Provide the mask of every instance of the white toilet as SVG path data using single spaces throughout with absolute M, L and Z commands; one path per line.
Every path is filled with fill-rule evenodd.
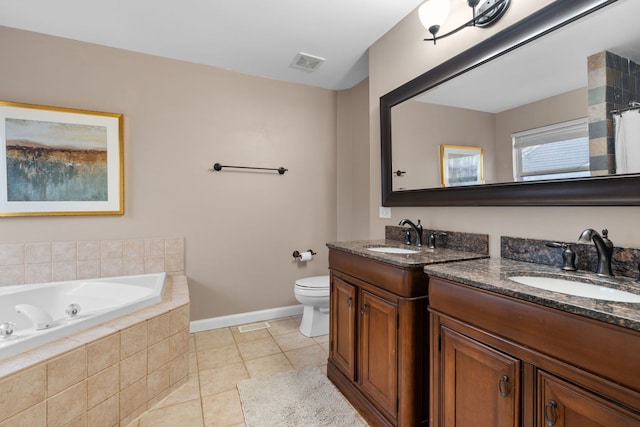
M 294 293 L 297 301 L 304 305 L 303 316 L 299 330 L 304 336 L 311 337 L 329 334 L 329 291 L 330 293 L 329 275 L 308 277 L 296 280 L 294 288 Z

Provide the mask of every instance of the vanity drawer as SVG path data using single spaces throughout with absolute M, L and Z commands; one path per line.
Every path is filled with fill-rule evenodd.
M 366 282 L 373 283 L 378 287 L 402 297 L 416 297 L 428 295 L 428 280 L 421 267 L 414 269 L 402 268 L 375 260 L 346 252 L 335 250 L 329 250 L 329 264 L 331 268 L 348 274 Z

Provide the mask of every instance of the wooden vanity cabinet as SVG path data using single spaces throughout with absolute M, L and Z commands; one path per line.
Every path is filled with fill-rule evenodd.
M 355 338 L 356 340 L 357 291 L 357 287 L 344 281 L 339 278 L 333 277 L 331 281 L 330 295 L 330 357 L 332 361 L 343 373 L 351 381 L 355 380 L 356 370 L 355 360 L 356 354 Z
M 360 293 L 359 340 L 360 356 L 358 361 L 360 369 L 358 370 L 361 389 L 381 408 L 384 413 L 392 418 L 397 417 L 398 389 L 398 363 L 397 359 L 398 347 L 399 312 L 397 302 L 392 298 L 387 299 L 362 289 Z
M 424 425 L 428 419 L 428 327 L 427 278 L 421 269 L 406 269 L 339 250 L 329 250 L 329 261 L 331 278 L 330 299 L 330 349 L 327 370 L 328 377 L 372 426 L 413 426 Z
M 431 354 L 431 425 L 445 427 L 546 426 L 569 427 L 640 427 L 640 332 L 481 290 L 439 278 L 430 278 Z
M 474 426 L 519 427 L 520 380 L 521 364 L 519 360 L 476 341 L 446 327 L 441 327 L 441 353 L 440 364 L 442 383 L 443 426 Z
M 538 371 L 538 387 L 537 412 L 538 425 L 577 427 L 602 426 L 629 427 L 640 427 L 640 418 L 632 413 L 587 390 L 556 377 L 543 371 Z

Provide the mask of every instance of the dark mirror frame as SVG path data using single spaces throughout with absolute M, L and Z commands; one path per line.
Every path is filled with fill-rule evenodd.
M 380 98 L 382 205 L 387 206 L 625 206 L 640 205 L 640 174 L 616 175 L 523 183 L 519 182 L 448 188 L 437 188 L 401 191 L 392 191 L 392 166 L 391 111 L 392 107 L 474 68 L 494 59 L 617 1 L 615 0 L 557 0 L 546 7 L 390 92 Z

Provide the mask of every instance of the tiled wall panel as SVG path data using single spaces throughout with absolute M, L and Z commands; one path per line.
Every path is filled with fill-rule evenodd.
M 593 55 L 588 58 L 588 112 L 590 147 L 590 167 L 592 176 L 615 174 L 615 133 L 613 116 L 609 111 L 616 109 L 627 107 L 630 101 L 640 101 L 640 65 L 628 59 L 607 51 L 604 51 Z
M 184 274 L 184 238 L 160 238 L 146 239 L 51 242 L 20 244 L 0 244 L 0 286 L 51 282 L 163 272 L 164 271 L 178 275 Z

